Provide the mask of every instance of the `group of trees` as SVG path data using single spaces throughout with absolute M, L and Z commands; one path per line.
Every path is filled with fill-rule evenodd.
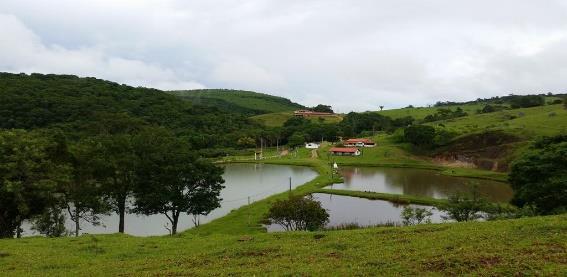
M 463 108 L 458 107 L 453 111 L 452 109 L 448 108 L 441 108 L 437 109 L 436 113 L 434 114 L 427 115 L 423 120 L 423 122 L 431 122 L 450 119 L 455 118 L 467 116 L 468 114 L 461 109 Z
M 25 220 L 37 221 L 36 230 L 47 235 L 61 234 L 62 210 L 66 211 L 69 217 L 75 224 L 74 234 L 79 235 L 81 219 L 97 225 L 100 215 L 115 212 L 119 215 L 119 232 L 125 232 L 124 220 L 128 200 L 134 199 L 134 212 L 142 214 L 163 214 L 171 221 L 172 227 L 171 233 L 175 233 L 180 213 L 202 215 L 219 206 L 222 186 L 222 169 L 196 156 L 187 146 L 187 142 L 174 136 L 172 132 L 164 128 L 152 126 L 136 126 L 133 121 L 118 118 L 107 126 L 106 131 L 93 136 L 84 137 L 76 141 L 69 140 L 62 132 L 51 130 L 8 130 L 0 131 L 0 237 L 12 237 L 20 234 L 20 227 Z

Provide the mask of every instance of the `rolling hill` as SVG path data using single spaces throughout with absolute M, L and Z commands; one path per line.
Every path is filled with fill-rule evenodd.
M 249 91 L 221 89 L 204 89 L 202 90 L 169 91 L 170 93 L 196 104 L 207 106 L 213 106 L 225 111 L 236 112 L 248 115 L 257 115 L 269 113 L 289 111 L 305 108 L 304 106 L 293 102 L 286 98 L 260 93 Z

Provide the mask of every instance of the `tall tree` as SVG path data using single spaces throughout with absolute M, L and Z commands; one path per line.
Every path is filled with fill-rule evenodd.
M 141 129 L 146 128 L 146 124 L 140 120 L 123 113 L 118 114 L 106 113 L 98 113 L 95 118 L 96 119 L 89 127 L 89 131 L 96 135 L 95 140 L 100 144 L 100 151 L 96 153 L 99 163 L 95 166 L 102 168 L 97 177 L 103 185 L 103 189 L 107 196 L 112 210 L 118 214 L 119 218 L 118 231 L 123 234 L 125 230 L 125 217 L 127 206 L 127 201 L 132 195 L 136 180 L 136 168 L 138 165 L 138 157 L 134 143 L 136 136 L 141 136 Z M 139 149 L 143 152 L 143 145 Z
M 148 215 L 155 214 L 164 214 L 171 223 L 171 234 L 176 234 L 180 215 L 183 213 L 197 215 L 205 215 L 220 206 L 220 192 L 223 187 L 224 180 L 222 178 L 223 169 L 207 161 L 198 159 L 189 151 L 188 146 L 164 131 L 159 131 L 153 136 L 147 136 L 141 139 L 145 140 L 145 150 L 141 155 L 141 178 L 135 192 L 135 209 L 137 213 Z
M 100 225 L 100 215 L 108 213 L 109 207 L 103 194 L 102 185 L 97 177 L 103 170 L 100 165 L 100 160 L 97 159 L 97 154 L 101 152 L 100 145 L 95 141 L 91 139 L 84 139 L 79 142 L 71 146 L 69 150 L 72 167 L 72 181 L 61 184 L 60 189 L 64 196 L 65 209 L 68 211 L 70 218 L 75 224 L 74 235 L 78 236 L 81 229 L 80 222 L 85 221 L 95 225 Z
M 54 202 L 54 192 L 58 183 L 67 181 L 69 177 L 69 168 L 63 164 L 59 163 L 54 157 L 57 152 L 58 145 L 46 134 L 38 132 L 29 132 L 21 130 L 12 130 L 8 131 L 0 131 L 0 238 L 20 236 L 20 227 L 23 221 L 43 213 Z

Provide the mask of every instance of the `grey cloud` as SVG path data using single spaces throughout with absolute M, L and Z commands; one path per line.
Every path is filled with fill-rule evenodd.
M 376 109 L 380 105 L 392 108 L 410 104 L 421 105 L 441 100 L 466 100 L 510 93 L 524 93 L 565 90 L 566 50 L 567 40 L 567 5 L 561 0 L 539 1 L 522 0 L 476 1 L 437 0 L 431 1 L 391 0 L 370 0 L 348 1 L 335 0 L 299 1 L 254 0 L 162 1 L 139 0 L 123 1 L 100 0 L 96 1 L 8 1 L 0 0 L 0 15 L 12 27 L 0 26 L 3 32 L 2 54 L 0 58 L 0 70 L 21 71 L 37 70 L 92 75 L 126 83 L 164 88 L 224 87 L 250 89 L 287 97 L 310 106 L 322 102 L 330 104 L 342 111 Z

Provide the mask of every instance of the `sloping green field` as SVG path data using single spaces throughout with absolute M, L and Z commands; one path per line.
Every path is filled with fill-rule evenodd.
M 484 114 L 474 114 L 464 117 L 430 123 L 434 125 L 443 124 L 448 128 L 461 134 L 472 133 L 485 130 L 504 130 L 526 137 L 530 137 L 559 134 L 563 132 L 567 134 L 567 110 L 560 104 L 558 105 L 551 105 L 502 111 Z
M 260 93 L 248 91 L 216 89 L 206 89 L 202 90 L 172 91 L 169 92 L 191 102 L 197 104 L 209 106 L 213 106 L 233 112 L 240 112 L 250 114 L 258 114 L 288 111 L 304 108 L 302 105 L 292 102 L 288 99 L 281 97 Z
M 171 237 L 138 238 L 124 235 L 87 235 L 77 238 L 60 238 L 56 239 L 34 238 L 0 240 L 0 276 L 92 276 L 189 275 L 193 276 L 230 275 L 308 275 L 321 276 L 434 275 L 497 275 L 510 276 L 514 275 L 565 276 L 567 272 L 567 216 L 562 216 L 539 217 L 502 221 L 420 225 L 413 227 L 383 227 L 346 231 L 276 233 L 245 235 L 202 235 L 187 234 Z
M 270 127 L 278 127 L 282 126 L 287 120 L 293 117 L 293 112 L 279 112 L 277 113 L 272 113 L 253 116 L 251 118 L 252 120 L 257 122 L 265 126 Z M 329 123 L 337 123 L 342 121 L 342 116 L 337 114 L 333 116 L 317 117 L 308 117 L 308 119 L 314 122 Z

